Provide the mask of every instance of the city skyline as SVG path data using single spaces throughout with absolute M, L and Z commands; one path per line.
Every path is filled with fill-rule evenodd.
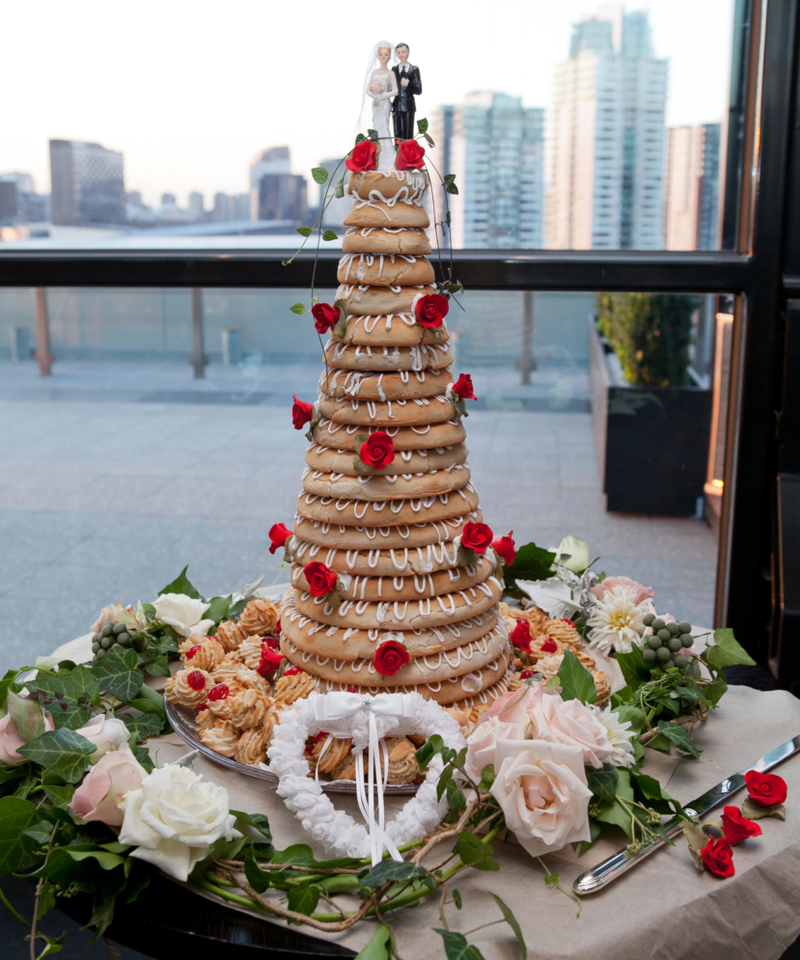
M 49 192 L 48 139 L 92 140 L 125 154 L 126 189 L 138 191 L 147 205 L 157 206 L 162 193 L 173 193 L 184 208 L 192 191 L 203 193 L 207 205 L 216 192 L 238 195 L 248 191 L 249 159 L 263 149 L 286 143 L 292 148 L 292 173 L 305 174 L 324 157 L 344 154 L 352 143 L 367 55 L 376 37 L 376 25 L 345 25 L 325 16 L 323 26 L 312 14 L 330 9 L 312 0 L 302 38 L 287 44 L 277 42 L 282 35 L 298 36 L 288 28 L 287 12 L 240 0 L 225 8 L 232 20 L 247 14 L 249 31 L 236 31 L 237 44 L 208 46 L 207 39 L 217 27 L 209 5 L 174 2 L 165 9 L 146 0 L 138 5 L 135 23 L 126 18 L 119 42 L 103 45 L 128 12 L 85 0 L 65 9 L 51 2 L 33 0 L 27 7 L 8 11 L 9 28 L 22 27 L 41 13 L 43 21 L 41 52 L 51 69 L 31 70 L 32 61 L 15 48 L 6 69 L 24 81 L 23 93 L 6 106 L 8 136 L 0 144 L 0 170 L 32 173 L 39 193 Z M 419 115 L 431 115 L 440 104 L 462 102 L 473 89 L 500 91 L 522 98 L 525 107 L 551 107 L 553 66 L 568 55 L 571 25 L 601 6 L 584 0 L 564 0 L 555 11 L 542 1 L 508 3 L 503 27 L 493 22 L 477 28 L 468 3 L 460 12 L 458 24 L 448 21 L 444 3 L 431 3 L 420 35 L 395 37 L 411 43 L 411 60 L 421 66 L 424 90 Z M 648 5 L 656 55 L 670 59 L 668 126 L 720 122 L 727 104 L 732 0 L 705 0 L 701 6 L 685 0 L 652 0 Z M 317 73 L 335 60 L 339 81 L 333 98 Z M 535 25 L 518 50 L 509 51 L 509 39 L 519 45 L 512 23 Z M 181 37 L 165 57 L 147 59 L 146 50 L 163 46 L 167 37 Z M 482 44 L 477 56 L 451 57 L 452 50 L 469 49 L 479 37 Z M 59 85 L 53 86 L 51 71 L 59 70 Z M 352 121 L 346 113 L 352 98 Z

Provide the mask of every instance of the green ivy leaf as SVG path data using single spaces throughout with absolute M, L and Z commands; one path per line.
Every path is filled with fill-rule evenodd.
M 585 704 L 595 704 L 597 697 L 597 692 L 592 674 L 584 667 L 573 653 L 567 649 L 564 653 L 564 657 L 557 674 L 562 688 L 562 699 L 567 700 L 576 699 Z
M 79 863 L 89 859 L 95 860 L 103 870 L 108 871 L 124 864 L 125 860 L 123 857 L 101 849 L 81 849 L 74 847 L 67 846 L 62 848 L 69 857 Z
M 495 776 L 495 769 L 493 764 L 488 764 L 481 770 L 481 778 L 479 784 L 479 790 L 484 793 L 489 791 L 494 782 Z
M 163 655 L 157 657 L 149 663 L 145 665 L 146 672 L 152 677 L 170 677 L 170 670 L 167 656 Z
M 435 143 L 431 136 L 427 133 L 423 135 L 425 139 L 429 146 L 434 147 L 435 147 Z
M 452 892 L 453 901 L 457 909 L 460 910 L 462 909 L 462 899 L 460 893 L 456 888 Z
M 388 927 L 381 925 L 375 932 L 368 942 L 362 949 L 355 958 L 355 960 L 391 960 L 392 956 L 391 950 L 392 944 L 391 934 Z
M 62 810 L 66 810 L 70 804 L 76 788 L 75 785 L 68 784 L 63 786 L 55 785 L 44 785 L 43 789 L 45 794 L 54 806 Z
M 86 738 L 72 730 L 66 728 L 47 732 L 19 748 L 20 753 L 42 766 L 50 773 L 60 777 L 69 783 L 77 783 L 89 767 L 89 756 L 97 750 L 96 746 Z
M 324 231 L 322 238 L 323 241 L 335 241 L 338 237 L 337 233 L 331 229 L 329 229 Z
M 463 862 L 480 870 L 499 870 L 499 863 L 492 857 L 493 851 L 489 844 L 482 842 L 472 831 L 462 831 L 453 849 Z
M 420 879 L 426 878 L 430 875 L 424 867 L 408 862 L 399 862 L 392 859 L 387 859 L 382 861 L 370 870 L 360 881 L 360 885 L 373 889 L 376 889 L 388 883 L 397 883 L 419 878 Z
M 418 133 L 423 134 L 426 132 L 429 126 L 429 121 L 425 118 L 418 120 L 417 123 Z
M 70 729 L 75 729 L 86 724 L 92 715 L 90 706 L 99 695 L 99 685 L 90 668 L 82 665 L 52 677 L 36 677 L 27 685 L 30 693 L 42 693 L 51 700 L 51 704 L 42 704 L 52 717 L 56 728 L 66 727 Z
M 305 313 L 305 306 L 301 303 L 296 303 L 290 307 L 290 311 L 296 315 L 301 315 Z
M 213 620 L 215 624 L 218 624 L 227 617 L 229 612 L 232 596 L 232 595 L 214 597 L 209 600 L 209 608 L 204 615 L 204 618 Z
M 379 138 L 378 131 L 374 129 L 370 128 L 367 131 L 367 138 L 373 141 L 377 141 Z
M 483 955 L 477 947 L 469 944 L 464 935 L 455 931 L 451 931 L 438 928 L 434 928 L 434 932 L 442 936 L 446 956 L 448 960 L 484 960 Z
M 188 568 L 188 564 L 176 579 L 159 591 L 159 596 L 170 593 L 182 594 L 195 599 L 202 599 L 200 594 L 191 583 L 186 575 Z
M 244 866 L 244 870 L 246 878 L 251 887 L 259 894 L 263 893 L 270 887 L 270 878 L 269 874 L 261 869 L 258 864 L 255 857 L 254 846 L 250 844 L 245 855 Z
M 297 232 L 302 236 L 306 238 L 310 236 L 312 232 L 312 228 L 307 226 L 303 226 L 298 228 L 297 227 Z
M 537 581 L 548 579 L 553 575 L 550 569 L 555 559 L 555 553 L 551 552 L 539 547 L 533 542 L 522 546 L 518 551 L 513 563 L 505 568 L 503 575 L 507 587 L 515 587 L 517 579 Z
M 444 742 L 441 736 L 434 734 L 416 751 L 415 757 L 421 771 L 424 771 L 434 755 L 441 752 L 444 747 Z
M 361 133 L 360 133 L 356 135 L 355 143 L 356 145 L 361 142 L 367 139 L 365 135 Z
M 662 720 L 658 722 L 658 731 L 665 736 L 683 752 L 690 754 L 693 758 L 698 758 L 702 752 L 696 746 L 688 733 L 684 727 L 668 721 Z
M 340 199 L 344 197 L 344 179 L 342 178 L 336 182 L 334 194 L 335 198 Z
M 500 908 L 506 921 L 512 929 L 517 940 L 523 960 L 527 960 L 527 947 L 522 932 L 521 928 L 513 912 L 501 898 L 490 891 L 488 891 Z
M 629 653 L 617 653 L 616 658 L 626 682 L 634 693 L 642 683 L 650 680 L 650 668 L 644 661 L 641 648 L 634 644 Z
M 271 858 L 274 854 L 274 849 L 272 846 L 272 838 L 268 818 L 262 814 L 251 814 L 240 811 L 231 810 L 231 812 L 237 819 L 240 825 L 249 827 L 256 831 L 264 838 L 264 842 L 259 842 L 259 853 L 265 859 Z M 247 830 L 242 830 L 243 834 L 247 834 Z
M 754 660 L 735 639 L 733 630 L 729 628 L 719 628 L 714 631 L 714 645 L 707 648 L 703 658 L 713 667 L 717 670 L 721 670 L 724 666 L 741 665 L 756 665 Z
M 459 784 L 453 779 L 447 780 L 446 793 L 447 801 L 451 811 L 464 811 L 466 808 L 466 800 Z
M 137 717 L 133 717 L 128 714 L 121 714 L 119 715 L 131 733 L 131 739 L 133 743 L 139 743 L 146 740 L 152 736 L 157 736 L 161 731 L 163 724 L 161 716 L 154 714 L 147 714 Z
M 114 696 L 126 703 L 136 698 L 142 686 L 143 679 L 142 674 L 138 667 L 138 656 L 134 650 L 116 645 L 109 650 L 104 658 L 92 666 L 92 671 L 101 689 Z
M 289 890 L 287 907 L 289 909 L 307 916 L 313 913 L 320 899 L 321 889 L 318 885 L 314 884 L 295 886 Z
M 0 877 L 17 872 L 30 864 L 31 857 L 38 844 L 23 832 L 36 821 L 37 813 L 34 804 L 26 800 L 13 797 L 5 797 L 0 800 Z
M 312 168 L 311 173 L 312 177 L 317 184 L 322 185 L 326 183 L 329 177 L 329 173 L 327 169 L 321 166 L 319 167 Z
M 450 194 L 458 194 L 459 192 L 458 187 L 454 184 L 456 183 L 452 183 L 447 185 L 446 192 Z
M 602 768 L 598 770 L 592 767 L 586 767 L 588 787 L 600 802 L 613 802 L 616 797 L 619 776 L 616 769 L 605 763 Z

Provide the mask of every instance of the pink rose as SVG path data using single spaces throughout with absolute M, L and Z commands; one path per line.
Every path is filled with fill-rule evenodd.
M 599 769 L 603 766 L 603 760 L 614 752 L 607 729 L 587 707 L 578 700 L 563 701 L 560 697 L 544 697 L 532 707 L 533 737 L 555 743 L 578 747 L 582 750 L 583 763 Z
M 119 601 L 115 603 L 105 606 L 100 612 L 96 620 L 90 629 L 92 633 L 97 633 L 101 632 L 103 626 L 107 621 L 115 624 L 119 622 L 119 618 L 122 611 L 122 605 Z
M 467 754 L 465 764 L 465 769 L 469 777 L 477 783 L 481 778 L 482 769 L 487 765 L 495 763 L 497 743 L 499 739 L 518 740 L 524 740 L 528 726 L 529 719 L 526 714 L 524 722 L 503 722 L 496 716 L 489 717 L 486 721 L 479 724 L 466 740 L 467 746 Z
M 650 587 L 646 587 L 628 577 L 620 576 L 615 577 L 608 577 L 598 584 L 593 587 L 590 592 L 600 599 L 602 599 L 617 586 L 621 586 L 635 589 L 636 592 L 634 602 L 637 605 L 647 598 L 653 598 L 656 592 Z
M 118 806 L 128 792 L 140 788 L 143 780 L 148 776 L 147 772 L 136 760 L 127 743 L 123 743 L 121 747 L 115 751 L 107 753 L 93 766 L 73 795 L 72 808 L 77 815 L 85 821 L 99 821 L 111 826 L 122 826 L 124 815 Z
M 17 752 L 27 741 L 18 732 L 9 714 L 0 720 L 0 763 L 9 766 L 17 766 L 27 762 L 27 758 Z M 44 714 L 44 732 L 54 730 L 54 725 L 52 718 Z
M 540 683 L 533 683 L 497 697 L 489 711 L 482 716 L 479 725 L 486 722 L 492 717 L 496 717 L 505 724 L 528 724 L 531 719 L 531 710 L 534 704 L 538 703 L 542 698 L 553 696 L 560 698 L 557 692 L 545 687 Z
M 559 850 L 570 843 L 588 840 L 590 836 L 588 807 L 592 794 L 588 787 L 581 749 L 577 746 L 569 746 L 538 740 L 498 741 L 495 761 L 497 773 L 491 792 L 504 812 L 506 824 L 529 854 L 534 857 Z

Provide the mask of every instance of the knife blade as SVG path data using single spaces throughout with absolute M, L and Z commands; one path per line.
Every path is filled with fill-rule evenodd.
M 700 817 L 721 803 L 744 786 L 744 775 L 751 771 L 766 772 L 800 750 L 800 733 L 774 749 L 758 760 L 722 781 L 684 807 L 687 814 Z M 573 890 L 580 895 L 587 895 L 596 892 L 643 860 L 667 842 L 659 837 L 645 842 L 639 853 L 630 855 L 623 849 L 579 876 L 573 883 Z M 663 824 L 668 836 L 672 838 L 681 832 L 683 820 L 675 817 Z

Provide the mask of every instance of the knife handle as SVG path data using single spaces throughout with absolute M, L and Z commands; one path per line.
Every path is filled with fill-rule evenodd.
M 601 889 L 611 881 L 631 868 L 665 844 L 665 840 L 659 837 L 645 842 L 639 852 L 635 854 L 628 854 L 626 848 L 603 861 L 593 868 L 580 875 L 573 883 L 573 890 L 579 895 L 583 896 L 596 892 Z M 673 820 L 664 825 L 667 834 L 671 839 L 681 833 L 684 820 Z M 694 810 L 686 808 L 685 813 L 690 816 L 695 816 Z

